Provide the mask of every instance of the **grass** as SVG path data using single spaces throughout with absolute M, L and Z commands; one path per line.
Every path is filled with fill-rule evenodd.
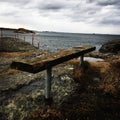
M 66 120 L 64 119 L 71 120 L 75 119 L 80 120 L 119 120 L 120 118 L 120 110 L 119 112 L 120 106 L 120 60 L 116 61 L 116 60 L 112 62 L 90 62 L 92 63 L 85 62 L 85 65 L 82 67 L 77 67 L 79 63 L 79 61 L 77 60 L 73 60 L 68 63 L 73 64 L 76 66 L 73 74 L 75 82 L 77 82 L 79 85 L 73 93 L 64 101 L 59 106 L 39 108 L 38 110 L 32 112 L 29 117 L 28 120 L 48 120 L 46 119 L 53 120 Z

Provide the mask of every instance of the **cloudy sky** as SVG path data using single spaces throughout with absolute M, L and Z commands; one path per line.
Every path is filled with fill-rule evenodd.
M 120 0 L 0 0 L 0 27 L 18 28 L 21 27 L 34 30 L 43 31 L 52 31 L 67 32 L 88 33 L 94 33 L 115 34 L 120 34 Z

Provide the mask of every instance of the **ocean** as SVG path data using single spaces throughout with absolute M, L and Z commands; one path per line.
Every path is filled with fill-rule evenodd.
M 47 50 L 51 51 L 55 51 L 59 49 L 70 48 L 70 47 L 81 46 L 87 45 L 96 46 L 96 51 L 98 51 L 101 46 L 106 42 L 110 40 L 116 39 L 120 39 L 120 35 L 116 35 L 102 34 L 90 34 L 74 33 L 70 33 L 54 32 L 49 32 L 45 31 L 47 32 L 36 32 L 35 36 L 34 37 L 34 44 L 37 48 L 39 44 L 39 49 Z M 28 34 L 20 34 L 17 36 L 21 39 L 26 39 L 24 40 L 32 44 L 32 35 Z M 15 37 L 15 33 L 9 32 L 11 31 L 7 32 L 9 31 L 4 31 L 3 36 L 11 37 Z
M 82 46 L 87 45 L 96 46 L 96 51 L 98 51 L 101 46 L 106 42 L 110 40 L 116 39 L 120 39 L 120 35 L 113 35 L 97 34 L 88 34 L 72 33 L 65 33 L 49 32 L 41 32 L 37 34 L 41 36 L 37 37 L 39 42 L 41 43 L 39 44 L 41 49 L 53 51 L 59 50 L 57 49 L 68 48 L 78 46 Z

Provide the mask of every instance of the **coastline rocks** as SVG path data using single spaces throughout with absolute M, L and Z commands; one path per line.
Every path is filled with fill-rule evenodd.
M 111 40 L 102 45 L 102 46 L 99 51 L 103 53 L 119 53 L 120 51 L 120 39 L 115 39 L 117 40 Z
M 3 37 L 1 38 L 0 39 L 0 52 L 15 52 L 26 51 L 33 50 L 37 50 L 37 48 L 33 46 L 29 43 L 25 42 L 22 40 L 17 38 Z

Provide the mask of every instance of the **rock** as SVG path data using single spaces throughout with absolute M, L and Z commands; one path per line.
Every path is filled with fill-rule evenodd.
M 120 39 L 115 39 L 117 40 L 113 40 L 109 41 L 102 45 L 102 46 L 99 51 L 103 53 L 119 53 L 120 51 Z
M 99 83 L 100 82 L 100 78 L 96 77 L 94 78 L 93 79 L 94 82 L 98 82 Z
M 25 42 L 22 40 L 17 38 L 3 37 L 1 38 L 0 39 L 0 52 L 13 52 L 26 51 L 33 50 L 37 50 L 37 48 L 33 46 L 29 43 Z
M 17 29 L 13 32 L 20 33 L 31 33 L 35 34 L 35 32 L 33 31 L 22 28 L 19 28 Z

